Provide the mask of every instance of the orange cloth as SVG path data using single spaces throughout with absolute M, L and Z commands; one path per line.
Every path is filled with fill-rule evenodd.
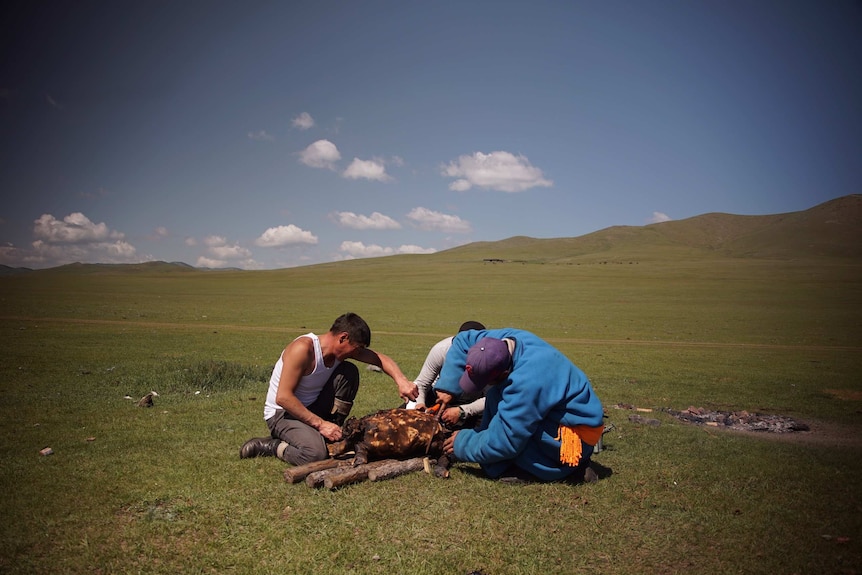
M 575 426 L 568 426 L 560 425 L 558 429 L 558 435 L 555 439 L 561 441 L 560 456 L 560 461 L 565 464 L 572 466 L 577 466 L 580 461 L 582 453 L 582 441 L 592 446 L 596 445 L 601 438 L 604 430 L 604 426 L 594 427 L 581 425 Z

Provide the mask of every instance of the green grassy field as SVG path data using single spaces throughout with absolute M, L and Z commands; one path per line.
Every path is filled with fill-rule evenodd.
M 381 258 L 266 272 L 203 272 L 163 266 L 72 268 L 0 277 L 0 430 L 0 481 L 3 487 L 0 568 L 1 573 L 402 573 L 406 574 L 689 573 L 861 573 L 862 565 L 862 266 L 852 260 L 788 261 L 712 258 L 579 258 L 548 264 L 541 254 L 496 264 L 464 254 Z M 329 493 L 283 481 L 284 463 L 274 459 L 239 460 L 238 448 L 249 437 L 266 433 L 261 410 L 271 367 L 286 343 L 303 332 L 323 332 L 345 310 L 360 313 L 373 328 L 372 347 L 395 358 L 409 377 L 416 376 L 429 347 L 468 319 L 531 330 L 557 346 L 590 376 L 614 426 L 595 460 L 603 478 L 595 484 L 504 485 L 484 478 L 475 465 L 458 464 L 447 481 L 416 473 L 380 483 L 365 482 Z M 738 434 L 684 424 L 658 410 L 691 406 L 789 415 L 810 423 L 815 431 L 797 439 Z M 394 384 L 384 375 L 365 371 L 354 414 L 398 405 Z M 634 423 L 619 402 L 650 409 L 659 426 Z M 150 389 L 160 393 L 149 410 L 134 405 Z

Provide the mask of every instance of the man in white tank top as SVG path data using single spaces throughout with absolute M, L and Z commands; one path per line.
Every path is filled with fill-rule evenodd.
M 418 387 L 405 377 L 396 362 L 387 356 L 369 349 L 371 333 L 367 323 L 355 313 L 347 313 L 337 318 L 328 332 L 318 336 L 312 333 L 299 336 L 286 347 L 273 369 L 264 409 L 264 418 L 270 430 L 270 437 L 252 438 L 243 445 L 239 457 L 276 456 L 291 464 L 298 465 L 328 458 L 326 443 L 342 439 L 342 425 L 352 406 L 359 384 L 359 371 L 353 363 L 343 360 L 352 359 L 379 367 L 396 382 L 400 397 L 406 401 L 414 400 L 418 394 Z

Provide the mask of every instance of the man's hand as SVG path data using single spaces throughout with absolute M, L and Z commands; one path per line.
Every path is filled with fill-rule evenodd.
M 319 433 L 326 439 L 332 442 L 341 440 L 343 436 L 341 427 L 334 423 L 326 421 L 323 421 L 318 429 Z
M 455 425 L 460 422 L 461 408 L 459 407 L 453 407 L 444 410 L 442 414 L 441 419 L 446 423 L 451 425 Z
M 449 404 L 454 400 L 454 395 L 439 390 L 435 390 L 437 397 L 436 403 L 442 404 L 440 409 L 446 409 Z
M 398 388 L 400 396 L 405 402 L 415 400 L 419 394 L 418 386 L 413 382 L 404 378 L 403 380 L 398 381 Z
M 459 431 L 455 431 L 451 436 L 446 439 L 443 446 L 443 450 L 446 455 L 454 455 L 454 445 L 455 439 Z

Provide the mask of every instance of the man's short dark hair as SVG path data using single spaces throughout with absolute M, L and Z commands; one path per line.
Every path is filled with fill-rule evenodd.
M 461 325 L 459 329 L 459 333 L 464 331 L 471 330 L 484 330 L 487 328 L 483 324 L 477 321 L 466 321 Z
M 346 332 L 350 341 L 361 346 L 368 347 L 371 341 L 371 330 L 367 323 L 359 315 L 349 312 L 337 317 L 329 331 L 332 333 L 337 333 Z

